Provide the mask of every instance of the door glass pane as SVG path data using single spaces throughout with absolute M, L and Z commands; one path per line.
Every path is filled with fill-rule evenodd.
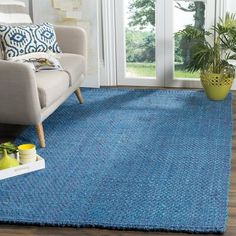
M 126 77 L 131 78 L 156 78 L 156 69 L 155 60 L 156 48 L 155 19 L 155 4 L 156 0 L 147 0 L 143 1 L 131 0 L 124 0 L 125 20 L 125 28 L 126 62 Z
M 190 49 L 193 42 L 189 40 L 187 36 L 191 29 L 195 29 L 204 30 L 206 23 L 205 24 L 206 18 L 206 8 L 205 1 L 183 0 L 175 0 L 173 5 L 174 9 L 174 22 L 175 44 L 175 79 L 197 79 L 201 76 L 199 72 L 191 73 L 187 71 L 187 66 L 190 60 L 191 56 L 191 51 Z

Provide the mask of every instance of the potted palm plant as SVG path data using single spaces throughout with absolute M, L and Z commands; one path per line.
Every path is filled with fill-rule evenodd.
M 235 71 L 234 66 L 236 58 L 236 14 L 231 14 L 227 13 L 224 19 L 220 19 L 219 22 L 214 25 L 210 31 L 200 30 L 193 27 L 188 27 L 184 30 L 182 32 L 185 38 L 191 40 L 191 52 L 190 61 L 187 67 L 187 71 L 191 72 L 201 71 L 201 82 L 208 98 L 212 100 L 224 100 L 227 96 L 231 88 L 235 75 Z

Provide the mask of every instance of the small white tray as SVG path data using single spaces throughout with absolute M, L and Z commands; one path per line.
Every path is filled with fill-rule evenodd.
M 44 169 L 45 169 L 45 160 L 41 157 L 38 154 L 37 157 L 37 161 L 35 162 L 30 163 L 21 165 L 16 167 L 3 170 L 0 170 L 0 180 L 2 180 L 13 177 L 29 173 Z

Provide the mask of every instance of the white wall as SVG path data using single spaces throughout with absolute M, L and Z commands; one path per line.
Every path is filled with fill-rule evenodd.
M 28 6 L 28 2 L 30 1 L 26 0 L 20 0 L 25 3 L 26 3 L 27 7 Z
M 53 23 L 57 23 L 59 19 L 57 12 L 52 6 L 52 1 L 48 0 L 33 0 L 33 8 L 34 22 L 36 23 L 49 22 Z
M 234 12 L 236 12 L 236 1 L 234 0 L 228 0 L 226 1 L 227 7 L 227 11 Z
M 81 16 L 81 20 L 78 23 L 78 25 L 85 25 L 86 30 L 88 35 L 88 75 L 86 80 L 83 86 L 88 87 L 100 87 L 99 56 L 99 44 L 98 9 L 98 0 L 82 0 L 82 3 L 79 14 Z M 52 0 L 33 0 L 33 5 L 34 21 L 35 23 L 50 22 L 56 24 L 62 24 L 60 21 L 60 13 L 52 7 Z

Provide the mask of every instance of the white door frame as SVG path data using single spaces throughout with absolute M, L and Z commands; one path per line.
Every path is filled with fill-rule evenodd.
M 116 41 L 115 34 L 116 36 L 115 23 L 115 0 L 101 0 L 101 9 L 102 13 L 101 15 L 100 34 L 101 42 L 100 46 L 101 50 L 100 54 L 101 68 L 101 86 L 116 86 L 117 84 L 117 74 L 116 51 Z
M 126 61 L 124 60 L 126 57 L 126 49 L 124 44 L 125 40 L 124 14 L 124 4 L 123 4 L 125 0 L 115 0 L 115 13 L 117 17 L 116 18 L 116 36 L 117 58 L 117 85 L 144 86 L 164 86 L 164 59 L 165 55 L 164 40 L 165 33 L 164 24 L 164 13 L 162 9 L 164 8 L 164 1 L 156 0 L 156 19 L 161 23 L 159 27 L 156 27 L 156 34 L 158 38 L 158 42 L 156 46 L 156 57 L 157 65 L 156 70 L 157 78 L 132 78 L 126 77 Z

